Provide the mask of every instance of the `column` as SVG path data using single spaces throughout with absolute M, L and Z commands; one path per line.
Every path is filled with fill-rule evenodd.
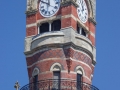
M 49 32 L 51 32 L 51 29 L 52 21 L 49 21 Z
M 38 34 L 40 34 L 40 28 L 41 24 L 38 24 Z

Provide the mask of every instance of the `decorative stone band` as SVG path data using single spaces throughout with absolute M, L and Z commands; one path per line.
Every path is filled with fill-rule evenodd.
M 63 0 L 63 2 L 61 2 L 61 7 L 72 5 L 76 6 L 74 7 L 78 7 L 78 6 L 76 2 L 76 0 Z
M 96 19 L 91 18 L 87 19 L 95 25 L 98 23 L 94 20 Z
M 35 13 L 39 10 L 36 9 L 32 9 L 32 8 L 24 13 L 28 16 L 28 15 L 37 14 Z

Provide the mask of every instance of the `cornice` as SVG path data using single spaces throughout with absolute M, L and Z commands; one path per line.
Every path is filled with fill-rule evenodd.
M 90 18 L 87 19 L 95 25 L 98 23 L 94 20 L 94 19 L 90 17 Z
M 67 6 L 72 5 L 76 7 L 78 7 L 77 2 L 76 4 L 76 0 L 63 0 L 65 1 L 61 2 L 61 7 L 63 7 Z
M 31 9 L 29 11 L 28 9 L 25 13 L 26 15 L 30 15 L 37 14 L 35 13 L 39 10 L 35 9 L 33 10 Z
M 42 51 L 51 49 L 52 48 L 64 48 L 62 49 L 68 48 L 72 48 L 76 50 L 81 51 L 87 54 L 92 60 L 92 64 L 95 65 L 96 63 L 97 62 L 93 60 L 93 54 L 88 50 L 82 47 L 78 46 L 71 42 L 67 43 L 61 44 L 54 44 L 44 45 L 36 48 L 30 51 L 25 52 L 23 53 L 27 56 L 25 57 L 29 56 L 34 55 L 35 52 L 39 52 L 39 50 L 43 50 Z
M 74 49 L 82 51 L 88 54 L 91 58 L 92 60 L 93 58 L 93 54 L 88 50 L 80 46 L 78 46 L 71 42 L 67 43 L 61 44 L 48 44 L 50 45 L 46 44 L 48 45 L 43 45 L 33 49 L 30 51 L 24 52 L 24 53 L 26 56 L 34 53 L 38 51 L 43 49 L 44 50 L 54 48 L 71 48 L 72 47 Z

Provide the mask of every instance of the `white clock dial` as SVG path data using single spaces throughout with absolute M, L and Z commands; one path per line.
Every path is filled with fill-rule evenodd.
M 50 17 L 56 14 L 60 7 L 60 0 L 41 0 L 39 5 L 39 9 L 40 13 L 43 17 Z
M 78 16 L 80 20 L 84 23 L 86 23 L 86 22 L 88 19 L 88 10 L 86 4 L 84 0 L 77 0 L 78 7 L 77 10 Z

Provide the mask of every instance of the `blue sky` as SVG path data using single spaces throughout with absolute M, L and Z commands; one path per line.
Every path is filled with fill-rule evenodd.
M 18 80 L 20 84 L 20 86 L 22 86 L 28 83 L 28 77 L 25 57 L 23 53 L 24 49 L 24 41 L 26 29 L 25 28 L 25 21 L 26 15 L 25 17 L 26 1 L 24 0 L 9 0 L 11 1 L 0 0 L 0 34 L 1 32 L 0 39 L 0 86 L 1 90 L 14 90 L 14 83 Z M 97 62 L 94 74 L 93 85 L 97 86 L 100 90 L 119 90 L 120 84 L 120 35 L 120 28 L 119 30 L 120 24 L 120 0 L 97 0 L 97 13 L 96 40 L 97 58 Z

